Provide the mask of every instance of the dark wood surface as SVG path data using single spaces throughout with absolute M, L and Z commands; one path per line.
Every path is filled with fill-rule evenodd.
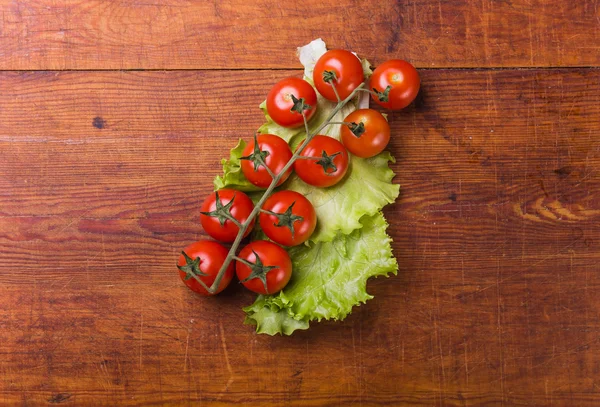
M 340 0 L 336 1 L 214 0 L 201 1 L 183 0 L 158 1 L 46 0 L 0 0 L 0 69 L 163 69 L 286 68 L 299 67 L 294 48 L 321 36 L 331 46 L 349 48 L 378 62 L 401 56 L 419 67 L 446 67 L 597 66 L 600 36 L 598 28 L 599 5 L 596 0 L 480 0 L 405 0 L 391 1 Z
M 0 405 L 229 405 L 235 402 L 250 406 L 409 405 L 438 406 L 592 406 L 600 404 L 600 68 L 598 4 L 593 2 L 380 2 L 370 5 L 377 25 L 341 24 L 338 7 L 325 13 L 323 3 L 173 2 L 169 6 L 137 2 L 30 2 L 1 2 L 0 79 Z M 236 285 L 217 298 L 203 299 L 187 291 L 173 267 L 180 248 L 204 235 L 197 221 L 198 206 L 210 189 L 219 161 L 240 136 L 246 137 L 264 121 L 257 107 L 274 81 L 297 73 L 293 49 L 320 35 L 333 46 L 347 46 L 374 61 L 406 56 L 421 67 L 471 67 L 479 69 L 421 69 L 422 91 L 415 105 L 389 116 L 394 136 L 390 145 L 402 196 L 386 212 L 400 268 L 398 276 L 369 282 L 368 290 L 376 296 L 342 322 L 321 322 L 290 337 L 263 337 L 244 324 L 241 308 L 254 298 Z M 349 5 L 366 12 L 362 2 L 339 5 L 347 19 L 357 19 Z M 300 34 L 284 29 L 286 22 L 307 24 Z M 61 38 L 55 27 L 66 29 Z

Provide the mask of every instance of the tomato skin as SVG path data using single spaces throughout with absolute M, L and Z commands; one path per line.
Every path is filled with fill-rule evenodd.
M 317 221 L 315 209 L 309 200 L 298 192 L 288 190 L 284 190 L 275 193 L 268 198 L 263 205 L 262 209 L 280 214 L 284 214 L 293 203 L 292 215 L 303 217 L 291 222 L 295 233 L 292 235 L 290 228 L 286 226 L 276 226 L 280 223 L 278 218 L 274 215 L 263 212 L 259 214 L 259 222 L 262 229 L 269 238 L 275 242 L 285 246 L 296 246 L 306 241 L 313 234 Z
M 252 200 L 243 192 L 231 189 L 222 189 L 211 194 L 206 198 L 201 207 L 201 212 L 211 212 L 217 209 L 216 197 L 218 193 L 221 204 L 225 207 L 233 198 L 233 202 L 229 210 L 230 214 L 241 223 L 244 223 L 248 218 L 254 207 Z M 237 236 L 240 228 L 230 220 L 226 220 L 222 227 L 219 218 L 200 213 L 200 221 L 203 228 L 212 238 L 224 242 L 233 242 Z M 254 219 L 245 232 L 244 237 L 250 233 L 255 223 Z
M 212 285 L 218 273 L 228 254 L 228 250 L 223 246 L 217 242 L 206 240 L 201 240 L 187 246 L 183 251 L 192 259 L 200 258 L 200 271 L 209 275 L 205 276 L 199 276 L 200 280 L 204 282 L 209 288 Z M 207 291 L 192 277 L 186 280 L 186 272 L 179 270 L 180 277 L 186 286 L 191 290 L 205 296 L 212 296 L 224 290 L 229 284 L 233 278 L 234 270 L 233 262 L 231 262 L 226 271 L 215 293 L 212 294 Z M 186 266 L 186 260 L 182 253 L 179 257 L 177 264 L 179 266 Z
M 275 266 L 277 267 L 267 272 L 266 277 L 267 290 L 260 278 L 254 278 L 250 280 L 243 282 L 242 281 L 250 276 L 252 270 L 248 265 L 236 260 L 236 275 L 245 287 L 254 292 L 261 294 L 272 294 L 277 292 L 284 288 L 290 280 L 292 272 L 292 262 L 286 250 L 274 243 L 263 240 L 257 240 L 249 244 L 242 249 L 237 256 L 252 263 L 256 263 L 256 259 L 255 252 L 264 266 Z
M 287 142 L 278 136 L 269 134 L 261 134 L 256 137 L 261 151 L 269 152 L 265 159 L 266 164 L 275 175 L 279 174 L 283 168 L 291 158 L 293 154 Z M 262 188 L 267 188 L 272 181 L 272 177 L 262 165 L 255 172 L 253 162 L 249 160 L 241 160 L 241 169 L 246 178 L 253 184 Z M 248 157 L 254 152 L 254 139 L 244 149 L 242 155 Z M 292 169 L 291 166 L 281 178 L 277 185 L 280 185 L 285 182 L 291 173 Z
M 413 65 L 406 61 L 402 60 L 389 60 L 377 67 L 371 76 L 369 88 L 382 93 L 390 85 L 389 102 L 381 102 L 377 96 L 372 94 L 373 100 L 381 106 L 391 110 L 399 110 L 409 105 L 416 97 L 420 88 L 420 77 Z
M 314 114 L 316 110 L 317 100 L 317 96 L 315 90 L 309 83 L 302 79 L 294 77 L 290 77 L 280 81 L 274 85 L 267 95 L 266 103 L 267 111 L 272 120 L 284 127 L 288 127 L 292 128 L 301 126 L 305 123 L 302 114 L 291 110 L 294 105 L 291 95 L 293 94 L 297 99 L 304 98 L 304 102 L 312 108 L 304 112 L 308 121 Z
M 364 133 L 357 137 L 347 125 L 342 125 L 341 132 L 341 140 L 345 147 L 354 155 L 363 158 L 367 158 L 372 157 L 382 152 L 386 147 L 390 139 L 390 128 L 389 124 L 383 115 L 377 111 L 372 109 L 359 109 L 349 114 L 343 121 L 358 124 L 363 122 L 365 129 Z
M 301 152 L 300 155 L 306 157 L 314 157 L 321 158 L 323 151 L 330 156 L 338 154 L 332 159 L 336 169 L 330 168 L 326 171 L 322 165 L 320 165 L 316 159 L 305 159 L 299 158 L 294 163 L 294 168 L 298 176 L 307 184 L 319 187 L 328 187 L 334 185 L 342 180 L 347 171 L 349 160 L 348 153 L 345 147 L 337 140 L 328 136 L 320 135 L 316 135 Z
M 313 73 L 313 81 L 318 91 L 322 96 L 331 101 L 337 102 L 337 98 L 331 83 L 326 82 L 323 78 L 324 71 L 333 71 L 337 79 L 333 82 L 341 100 L 347 98 L 352 92 L 357 87 L 364 81 L 364 74 L 362 65 L 358 57 L 348 51 L 339 49 L 334 49 L 327 52 L 320 57 L 315 66 Z

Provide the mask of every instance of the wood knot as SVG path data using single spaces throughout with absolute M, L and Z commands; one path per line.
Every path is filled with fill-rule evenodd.
M 95 128 L 102 129 L 104 128 L 106 124 L 105 120 L 101 117 L 98 116 L 94 118 L 92 123 Z
M 49 404 L 50 403 L 61 403 L 66 401 L 71 398 L 71 394 L 69 393 L 58 393 L 53 395 L 48 399 Z
M 570 166 L 565 166 L 554 170 L 554 173 L 561 177 L 561 178 L 566 177 L 572 173 L 574 169 L 574 167 Z

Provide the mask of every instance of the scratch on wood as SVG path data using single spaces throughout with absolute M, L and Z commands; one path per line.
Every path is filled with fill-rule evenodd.
M 404 341 L 402 341 L 401 349 L 402 361 L 402 371 L 404 371 L 405 359 L 404 345 Z
M 217 398 L 217 401 L 221 399 L 223 395 L 225 395 L 228 390 L 230 386 L 234 381 L 234 376 L 232 368 L 230 362 L 226 343 L 225 334 L 222 321 L 220 319 L 219 324 L 220 338 L 226 364 L 226 367 L 229 374 L 229 377 L 227 382 Z
M 531 13 L 528 17 L 529 40 L 530 48 L 530 61 L 529 61 L 531 66 L 534 66 L 534 61 L 533 57 L 534 53 L 533 44 L 533 30 L 532 28 Z
M 440 363 L 439 370 L 441 371 L 441 375 L 439 381 L 439 392 L 441 403 L 444 404 L 445 398 L 446 377 L 445 373 L 444 358 L 443 351 L 441 334 L 440 329 L 437 323 L 441 312 L 439 297 L 438 292 L 434 284 L 433 277 L 432 275 L 432 288 L 436 303 L 436 308 L 433 316 L 434 330 L 438 349 L 439 353 L 439 359 Z
M 352 353 L 354 361 L 354 367 L 358 373 L 359 370 L 357 364 L 357 358 L 355 338 L 354 325 L 353 325 L 351 330 L 352 346 Z
M 468 354 L 467 345 L 468 347 L 467 340 L 467 336 L 466 325 L 463 325 L 464 333 L 463 346 L 464 344 L 464 363 L 466 383 L 468 388 L 469 382 L 468 357 L 467 352 Z M 465 276 L 464 269 L 465 271 L 464 260 L 464 256 L 462 256 L 461 261 L 461 266 L 462 284 L 461 291 L 464 299 L 465 287 Z
M 567 249 L 571 247 L 577 243 L 577 240 L 567 245 L 560 249 L 555 254 L 549 255 L 534 263 L 528 268 L 514 273 L 507 277 L 500 280 L 499 283 L 502 283 L 521 275 L 526 272 L 531 270 L 531 268 L 535 267 L 544 262 L 551 259 L 556 257 L 557 255 L 561 254 Z M 498 285 L 498 281 L 496 284 L 492 284 L 483 288 L 477 290 L 470 294 L 465 296 L 464 298 L 478 294 Z
M 501 292 L 500 287 L 502 282 L 501 275 L 501 269 L 500 262 L 501 261 L 497 260 L 497 324 L 498 337 L 500 350 L 500 375 L 501 401 L 503 406 L 505 402 L 505 372 L 504 347 L 502 335 L 502 328 L 501 321 L 502 317 L 501 298 Z
M 223 326 L 222 321 L 219 321 L 219 326 L 221 342 L 227 369 L 232 377 L 233 373 L 230 362 L 229 360 L 227 347 L 225 338 L 225 334 Z
M 437 316 L 434 322 L 434 328 L 436 333 L 437 341 L 440 357 L 440 369 L 442 373 L 440 384 L 440 397 L 442 401 L 442 405 L 444 403 L 445 399 L 446 377 L 445 373 L 444 358 L 443 351 L 441 334 L 440 333 L 440 329 L 437 323 Z M 438 316 L 439 314 L 439 308 L 438 309 Z M 439 307 L 439 301 L 437 306 Z
M 139 351 L 139 366 L 140 370 L 142 370 L 143 362 L 143 339 L 144 319 L 144 308 L 143 299 L 142 301 L 141 312 L 140 326 L 140 330 Z
M 105 271 L 106 272 L 108 273 L 107 263 L 106 252 L 106 248 L 104 236 L 104 232 L 101 232 L 102 250 L 102 255 Z
M 187 364 L 188 358 L 189 342 L 192 329 L 192 326 L 193 320 L 191 320 L 187 332 L 186 342 L 184 360 L 184 365 L 183 370 L 186 371 Z
M 544 385 L 545 383 L 545 395 L 547 400 L 549 398 L 550 405 L 552 405 L 552 392 L 549 393 L 548 388 L 548 379 L 546 379 Z

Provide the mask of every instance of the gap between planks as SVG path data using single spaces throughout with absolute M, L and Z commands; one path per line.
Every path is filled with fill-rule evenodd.
M 143 68 L 111 69 L 11 69 L 0 69 L 0 73 L 11 72 L 175 72 L 198 71 L 279 71 L 302 70 L 303 67 L 265 68 L 260 68 L 251 67 L 247 68 L 176 68 L 172 69 L 154 68 L 147 69 Z M 600 65 L 594 66 L 585 65 L 587 66 L 520 66 L 494 67 L 415 67 L 419 70 L 426 71 L 446 70 L 451 71 L 501 71 L 520 70 L 524 71 L 547 70 L 566 70 L 570 69 L 577 70 L 591 70 L 600 69 Z

